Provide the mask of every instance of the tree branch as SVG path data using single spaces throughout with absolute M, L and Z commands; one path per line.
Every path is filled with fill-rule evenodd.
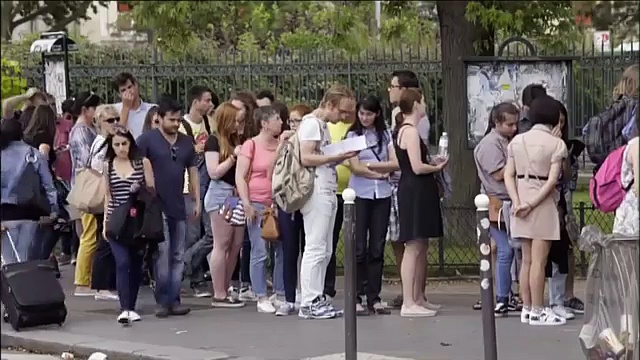
M 64 19 L 57 21 L 50 27 L 50 31 L 61 31 L 65 29 L 67 25 L 83 18 L 86 14 L 92 2 L 87 1 L 77 8 L 75 12 L 70 14 L 69 16 Z
M 23 24 L 34 20 L 38 17 L 46 14 L 50 12 L 53 5 L 54 4 L 45 2 L 45 5 L 37 10 L 27 15 L 16 20 L 11 19 L 11 29 L 14 29 Z

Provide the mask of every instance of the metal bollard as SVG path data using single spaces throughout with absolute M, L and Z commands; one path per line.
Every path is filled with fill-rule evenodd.
M 344 202 L 344 219 L 343 223 L 344 239 L 344 270 L 345 292 L 344 316 L 345 326 L 345 360 L 357 360 L 357 330 L 356 307 L 356 261 L 355 238 L 355 190 L 348 188 L 343 191 L 342 195 Z
M 491 262 L 491 244 L 489 230 L 489 199 L 487 195 L 480 194 L 475 197 L 474 202 L 477 209 L 477 229 L 478 243 L 481 256 L 480 265 L 480 284 L 481 290 L 482 312 L 484 355 L 484 360 L 497 360 L 497 346 L 495 316 L 493 307 L 494 301 L 493 284 Z

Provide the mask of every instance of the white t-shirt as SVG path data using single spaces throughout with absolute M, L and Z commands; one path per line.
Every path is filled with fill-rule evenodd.
M 320 149 L 327 145 L 331 144 L 331 137 L 326 123 L 313 114 L 309 114 L 304 116 L 297 132 L 300 141 L 311 141 L 320 142 Z M 337 191 L 337 184 L 335 164 L 327 164 L 316 167 L 315 172 L 316 174 L 315 187 L 318 188 Z M 319 153 L 323 153 L 321 149 Z
M 204 143 L 208 137 L 205 124 L 206 119 L 197 124 L 190 120 L 189 114 L 185 114 L 183 117 L 186 122 L 190 125 L 193 135 L 194 139 L 196 143 Z M 189 182 L 188 171 L 185 171 L 185 178 L 183 190 L 183 194 L 189 194 Z M 178 130 L 186 135 L 188 135 L 186 130 L 182 123 Z
M 104 163 L 106 155 L 107 148 L 106 146 L 102 147 L 106 139 L 103 135 L 98 134 L 94 140 L 90 149 L 90 167 L 98 172 L 103 173 L 104 169 Z
M 136 109 L 131 109 L 128 116 L 127 127 L 130 131 L 136 140 L 142 133 L 145 119 L 148 112 L 152 107 L 157 105 L 151 103 L 141 102 L 140 106 Z M 122 102 L 114 104 L 114 106 L 119 114 L 122 109 Z

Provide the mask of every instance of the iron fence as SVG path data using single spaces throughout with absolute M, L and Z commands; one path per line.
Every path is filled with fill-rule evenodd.
M 477 250 L 476 225 L 476 209 L 471 207 L 448 207 L 443 208 L 445 236 L 431 241 L 428 254 L 429 276 L 445 277 L 468 276 L 477 276 L 480 256 Z M 587 225 L 596 226 L 606 233 L 610 233 L 613 225 L 613 215 L 603 213 L 595 209 L 593 205 L 580 202 L 574 206 L 574 213 L 580 229 Z M 578 250 L 577 246 L 574 246 L 574 254 L 579 275 L 586 276 L 588 264 L 588 255 Z M 385 252 L 385 273 L 397 276 L 396 263 L 391 246 L 388 245 Z M 337 265 L 342 268 L 344 255 L 342 241 L 339 242 L 337 250 Z M 578 239 L 572 239 L 576 245 Z
M 281 101 L 291 104 L 301 102 L 316 105 L 330 84 L 338 82 L 349 85 L 359 95 L 375 94 L 386 100 L 390 74 L 396 69 L 411 69 L 418 74 L 427 100 L 428 112 L 433 124 L 431 138 L 434 142 L 443 130 L 443 105 L 442 62 L 438 47 L 405 46 L 390 48 L 375 48 L 356 55 L 345 55 L 341 52 L 328 50 L 304 52 L 282 50 L 272 54 L 261 51 L 226 51 L 204 50 L 196 54 L 187 54 L 179 59 L 166 57 L 155 48 L 138 44 L 133 47 L 99 47 L 95 46 L 70 54 L 69 63 L 71 94 L 90 89 L 109 102 L 118 102 L 117 92 L 111 86 L 112 76 L 124 71 L 132 72 L 139 80 L 143 97 L 152 101 L 160 94 L 170 94 L 186 103 L 188 88 L 197 84 L 209 86 L 223 99 L 235 90 L 271 89 Z M 573 136 L 581 136 L 580 130 L 586 121 L 609 103 L 613 88 L 624 68 L 639 61 L 638 49 L 619 52 L 607 51 L 584 45 L 561 52 L 537 50 L 539 56 L 569 56 L 578 58 L 573 65 L 573 90 L 569 105 Z M 41 85 L 44 77 L 41 56 L 21 54 L 22 75 L 29 85 Z M 506 49 L 504 57 L 513 58 L 528 55 L 520 44 L 512 44 Z M 389 105 L 385 104 L 386 110 L 390 113 Z

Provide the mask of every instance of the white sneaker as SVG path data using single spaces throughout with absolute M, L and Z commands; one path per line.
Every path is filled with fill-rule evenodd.
M 94 296 L 94 299 L 100 301 L 118 301 L 119 299 L 118 295 L 110 291 L 97 291 Z
M 254 302 L 258 300 L 255 294 L 250 287 L 245 287 L 247 288 L 241 288 L 240 291 L 239 296 L 239 300 L 243 301 Z
M 413 308 L 409 308 L 403 305 L 400 313 L 401 317 L 432 317 L 437 315 L 437 311 L 436 311 L 419 306 L 414 306 Z
M 526 324 L 528 324 L 529 323 L 530 311 L 523 308 L 520 315 L 520 319 L 521 323 Z
M 233 300 L 238 301 L 240 301 L 238 288 L 234 287 L 235 286 L 230 286 L 228 289 L 228 296 L 232 298 Z
M 283 300 L 276 295 L 278 294 L 273 294 L 270 298 L 269 296 L 269 301 L 271 301 L 275 308 L 278 308 L 287 302 Z
M 529 324 L 536 326 L 553 326 L 566 325 L 567 320 L 555 314 L 551 308 L 546 308 L 539 314 L 535 314 L 531 313 L 529 316 Z
M 267 298 L 264 298 L 257 301 L 257 310 L 259 313 L 263 313 L 274 314 L 276 311 L 276 309 L 271 301 Z
M 133 311 L 129 311 L 129 317 L 130 321 L 134 322 L 141 321 L 141 317 L 137 312 Z
M 296 310 L 296 307 L 294 303 L 288 303 L 286 302 L 281 305 L 280 305 L 275 313 L 276 316 L 286 316 L 295 314 Z
M 131 321 L 129 313 L 129 311 L 123 311 L 117 318 L 117 322 L 123 325 L 129 325 Z
M 550 309 L 557 315 L 567 320 L 571 320 L 575 318 L 575 315 L 569 310 L 562 305 L 555 305 Z

